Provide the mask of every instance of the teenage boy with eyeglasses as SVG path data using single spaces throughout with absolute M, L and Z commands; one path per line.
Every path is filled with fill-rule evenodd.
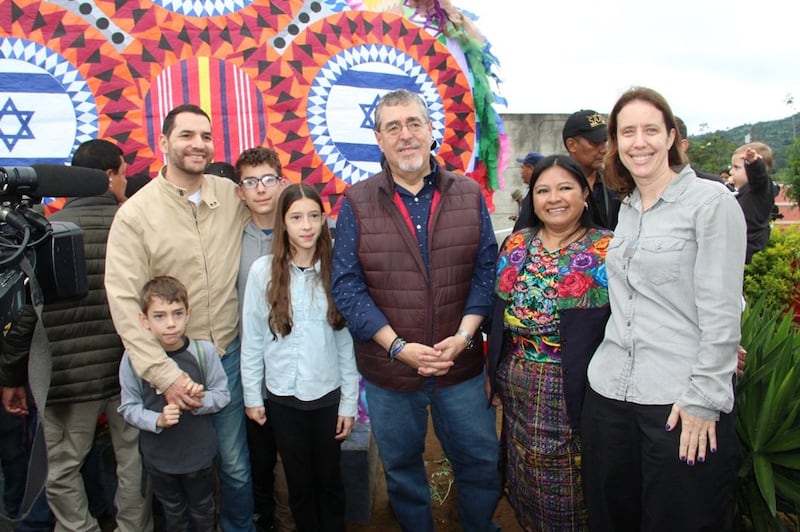
M 273 229 L 278 198 L 287 184 L 281 174 L 282 167 L 277 153 L 272 149 L 258 147 L 244 150 L 235 164 L 236 175 L 238 179 L 237 195 L 247 207 L 250 213 L 250 222 L 245 226 L 242 236 L 242 248 L 237 287 L 239 295 L 240 313 L 249 271 L 253 262 L 260 257 L 272 253 Z M 249 447 L 257 530 L 294 530 L 294 523 L 288 503 L 288 489 L 276 447 L 269 415 L 264 425 L 259 425 L 250 419 L 246 420 L 247 439 Z
M 274 226 L 275 208 L 281 192 L 285 186 L 285 182 L 281 175 L 281 164 L 276 151 L 262 147 L 244 150 L 235 164 L 236 173 L 239 180 L 237 195 L 248 208 L 250 215 L 250 221 L 245 227 L 242 238 L 242 252 L 237 285 L 239 292 L 240 311 L 249 270 L 251 265 L 257 258 L 272 253 L 272 231 Z

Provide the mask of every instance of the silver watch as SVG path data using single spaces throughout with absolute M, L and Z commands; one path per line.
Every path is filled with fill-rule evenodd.
M 474 346 L 473 337 L 466 331 L 462 329 L 459 329 L 455 334 L 456 336 L 460 336 L 462 337 L 466 340 L 467 344 L 465 349 L 469 350 L 473 348 Z

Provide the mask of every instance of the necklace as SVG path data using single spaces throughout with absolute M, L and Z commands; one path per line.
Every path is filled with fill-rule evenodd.
M 545 248 L 550 249 L 562 249 L 572 243 L 582 238 L 587 233 L 587 228 L 581 226 L 577 226 L 579 227 L 564 238 L 556 240 L 547 235 L 544 226 L 537 232 L 537 236 L 542 242 Z

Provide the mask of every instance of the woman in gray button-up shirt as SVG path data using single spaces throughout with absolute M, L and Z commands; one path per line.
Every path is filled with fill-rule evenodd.
M 733 414 L 733 381 L 740 335 L 741 295 L 746 239 L 744 218 L 733 196 L 720 184 L 698 179 L 679 152 L 677 123 L 664 97 L 649 88 L 633 88 L 623 94 L 610 114 L 606 182 L 626 194 L 606 260 L 612 313 L 604 340 L 588 367 L 589 385 L 582 422 L 584 480 L 592 530 L 725 530 L 730 528 L 733 510 L 734 486 L 740 458 Z

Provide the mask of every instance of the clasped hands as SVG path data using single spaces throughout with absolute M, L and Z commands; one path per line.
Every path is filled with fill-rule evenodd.
M 202 399 L 205 394 L 203 385 L 195 382 L 191 379 L 187 373 L 183 372 L 169 387 L 164 390 L 163 394 L 168 404 L 176 405 L 181 410 L 191 410 L 202 406 Z
M 416 369 L 418 374 L 425 377 L 431 377 L 442 376 L 448 373 L 455 360 L 467 348 L 467 340 L 461 336 L 450 336 L 431 346 L 418 343 L 407 343 L 395 358 L 400 361 Z

